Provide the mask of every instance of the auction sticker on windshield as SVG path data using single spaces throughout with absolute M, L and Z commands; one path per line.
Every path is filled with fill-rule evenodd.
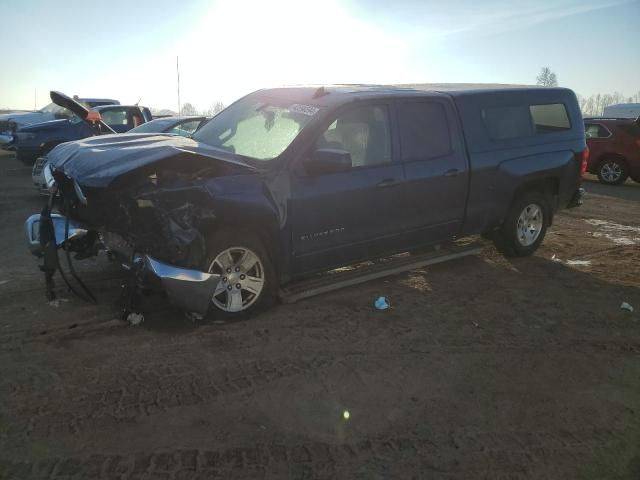
M 294 104 L 289 107 L 289 111 L 293 113 L 297 113 L 309 116 L 313 116 L 319 111 L 318 107 L 300 104 Z

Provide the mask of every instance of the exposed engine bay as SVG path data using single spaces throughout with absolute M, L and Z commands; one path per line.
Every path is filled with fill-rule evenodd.
M 216 216 L 211 206 L 211 195 L 205 184 L 206 179 L 226 173 L 229 167 L 223 164 L 193 157 L 179 162 L 179 170 L 166 163 L 177 164 L 176 160 L 160 162 L 149 165 L 118 179 L 108 188 L 82 188 L 71 179 L 54 171 L 54 175 L 60 191 L 59 208 L 63 214 L 98 232 L 107 249 L 115 253 L 129 257 L 134 254 L 148 254 L 163 261 L 189 268 L 202 268 L 206 253 L 205 233 L 214 227 Z

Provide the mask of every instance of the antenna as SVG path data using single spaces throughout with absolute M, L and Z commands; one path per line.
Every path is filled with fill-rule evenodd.
M 38 90 L 34 89 L 34 110 L 37 110 L 37 91 Z
M 178 113 L 176 114 L 180 115 L 181 108 L 180 101 L 180 85 L 179 64 L 179 58 L 177 55 L 176 60 L 177 80 L 177 88 L 178 108 Z
M 142 98 L 142 95 L 135 104 L 135 106 L 138 106 Z

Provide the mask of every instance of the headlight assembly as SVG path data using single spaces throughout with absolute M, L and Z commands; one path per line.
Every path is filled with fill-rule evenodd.
M 57 190 L 57 185 L 51 169 L 51 164 L 47 163 L 44 168 L 44 174 L 45 182 L 47 190 L 51 193 L 55 193 Z

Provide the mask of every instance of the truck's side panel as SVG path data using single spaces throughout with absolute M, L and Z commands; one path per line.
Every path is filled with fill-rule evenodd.
M 471 168 L 467 214 L 461 234 L 479 233 L 500 225 L 515 195 L 530 185 L 536 189 L 544 188 L 550 195 L 555 208 L 566 206 L 580 185 L 580 155 L 586 146 L 581 114 L 573 91 L 565 89 L 530 89 L 523 91 L 515 90 L 485 93 L 466 92 L 453 95 L 463 126 Z M 543 105 L 564 105 L 568 123 L 565 128 L 538 132 L 528 116 L 528 109 Z M 503 124 L 504 138 L 492 138 L 493 133 L 487 123 L 487 112 L 493 109 L 523 109 L 527 117 L 514 115 L 511 123 Z M 521 120 L 524 124 L 528 120 L 531 125 L 513 125 Z

